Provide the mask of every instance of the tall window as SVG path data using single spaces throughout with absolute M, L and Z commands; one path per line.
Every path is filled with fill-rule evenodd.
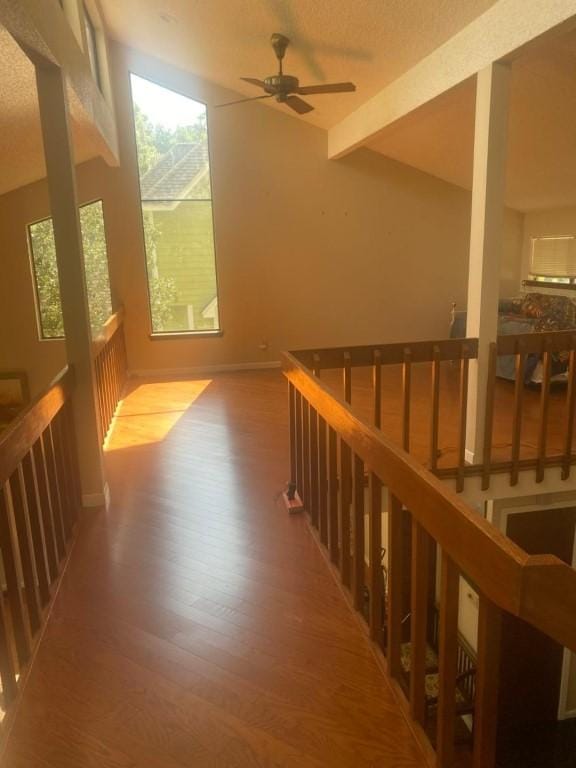
M 206 112 L 206 106 L 132 74 L 131 79 L 138 158 L 152 329 L 157 334 L 175 332 L 200 332 L 220 329 L 219 321 Z
M 112 307 L 109 280 L 107 251 L 102 202 L 99 201 L 80 207 L 80 217 L 90 318 L 93 335 L 97 336 L 112 313 Z M 64 334 L 55 244 L 51 218 L 29 225 L 29 239 L 36 294 L 39 324 L 41 338 L 47 339 L 62 338 Z

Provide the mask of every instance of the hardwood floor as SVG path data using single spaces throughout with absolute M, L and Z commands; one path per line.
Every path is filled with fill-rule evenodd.
M 232 768 L 302 766 L 409 768 L 424 766 L 424 759 L 385 679 L 301 517 L 287 515 L 275 496 L 288 478 L 286 385 L 278 371 L 219 375 L 211 380 L 140 382 L 133 384 L 122 405 L 106 449 L 112 500 L 110 510 L 87 512 L 12 729 L 1 765 L 5 768 Z

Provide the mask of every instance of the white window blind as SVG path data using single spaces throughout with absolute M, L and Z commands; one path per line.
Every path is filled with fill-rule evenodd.
M 576 238 L 572 236 L 561 236 L 557 237 L 532 237 L 531 273 L 535 275 L 558 277 L 576 277 Z

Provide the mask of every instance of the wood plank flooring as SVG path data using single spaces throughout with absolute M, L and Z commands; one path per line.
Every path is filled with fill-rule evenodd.
M 423 757 L 385 679 L 301 517 L 288 517 L 276 497 L 288 476 L 286 387 L 279 371 L 219 375 L 210 380 L 134 382 L 125 398 L 108 443 L 106 460 L 112 495 L 111 509 L 85 513 L 68 568 L 18 710 L 1 764 L 5 768 L 246 768 L 252 767 L 413 768 L 425 765 Z

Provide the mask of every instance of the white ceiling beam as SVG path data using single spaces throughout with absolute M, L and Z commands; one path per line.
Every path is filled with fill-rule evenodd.
M 493 6 L 396 80 L 390 84 L 329 130 L 328 135 L 328 156 L 336 159 L 369 142 L 390 124 L 479 72 L 494 62 L 513 58 L 529 44 L 552 32 L 558 32 L 576 25 L 576 0 L 499 0 Z

